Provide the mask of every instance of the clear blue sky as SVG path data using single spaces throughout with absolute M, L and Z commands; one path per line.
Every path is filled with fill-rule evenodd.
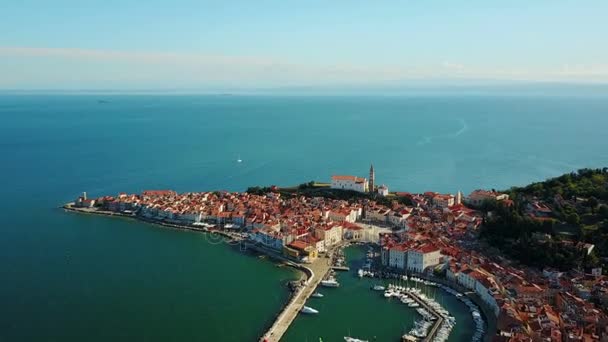
M 394 1 L 318 0 L 296 1 L 285 0 L 161 1 L 108 0 L 100 1 L 74 0 L 0 1 L 0 89 L 31 88 L 179 88 L 226 86 L 268 86 L 334 84 L 361 84 L 414 79 L 471 79 L 608 81 L 608 0 L 581 0 L 575 1 L 541 0 Z

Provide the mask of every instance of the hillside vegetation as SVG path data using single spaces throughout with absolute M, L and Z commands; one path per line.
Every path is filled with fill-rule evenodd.
M 508 255 L 524 264 L 541 268 L 546 267 L 553 267 L 563 270 L 574 268 L 588 268 L 608 265 L 608 168 L 601 169 L 584 169 L 545 181 L 531 184 L 525 187 L 514 187 L 507 191 L 514 202 L 488 203 L 484 205 L 485 214 L 481 237 Z

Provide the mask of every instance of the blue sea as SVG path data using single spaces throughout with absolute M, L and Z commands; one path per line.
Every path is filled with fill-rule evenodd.
M 478 188 L 507 189 L 582 168 L 608 167 L 608 96 L 492 95 L 429 94 L 406 96 L 304 96 L 172 95 L 0 95 L 0 177 L 2 181 L 0 246 L 0 341 L 161 340 L 253 340 L 271 320 L 286 297 L 284 282 L 296 276 L 292 272 L 218 246 L 209 247 L 197 234 L 171 231 L 123 220 L 68 214 L 56 208 L 85 191 L 92 196 L 168 188 L 178 191 L 243 190 L 252 185 L 289 186 L 312 180 L 327 181 L 333 173 L 366 176 L 372 162 L 376 171 L 376 182 L 401 191 L 469 192 Z M 243 329 L 225 329 L 227 318 Z

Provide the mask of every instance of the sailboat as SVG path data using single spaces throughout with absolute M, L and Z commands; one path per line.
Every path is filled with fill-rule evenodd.
M 239 154 L 236 161 L 237 163 L 241 163 L 242 161 L 241 157 L 240 156 Z

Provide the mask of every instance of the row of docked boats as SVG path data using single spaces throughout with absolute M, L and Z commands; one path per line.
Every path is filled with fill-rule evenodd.
M 390 284 L 384 292 L 386 298 L 396 297 L 403 303 L 413 308 L 417 308 L 417 312 L 422 318 L 416 321 L 411 331 L 403 337 L 407 340 L 414 341 L 428 337 L 429 330 L 435 323 L 441 317 L 441 324 L 433 337 L 432 341 L 442 342 L 447 340 L 451 331 L 456 323 L 456 319 L 445 309 L 437 302 L 432 298 L 426 296 L 421 289 Z M 433 286 L 438 285 L 429 281 L 426 285 Z M 421 302 L 430 309 L 419 307 Z M 423 280 L 416 281 L 423 283 Z
M 485 323 L 482 316 L 480 312 L 480 308 L 467 297 L 461 293 L 447 286 L 443 285 L 437 285 L 445 291 L 453 295 L 458 299 L 464 303 L 468 307 L 473 319 L 475 326 L 475 332 L 472 338 L 473 342 L 481 341 L 485 332 Z
M 301 313 L 308 314 L 318 314 L 319 312 L 319 311 L 311 307 L 307 306 L 303 306 L 303 307 L 300 311 Z M 324 295 L 318 292 L 314 292 L 311 296 L 315 298 L 323 298 L 324 296 Z

